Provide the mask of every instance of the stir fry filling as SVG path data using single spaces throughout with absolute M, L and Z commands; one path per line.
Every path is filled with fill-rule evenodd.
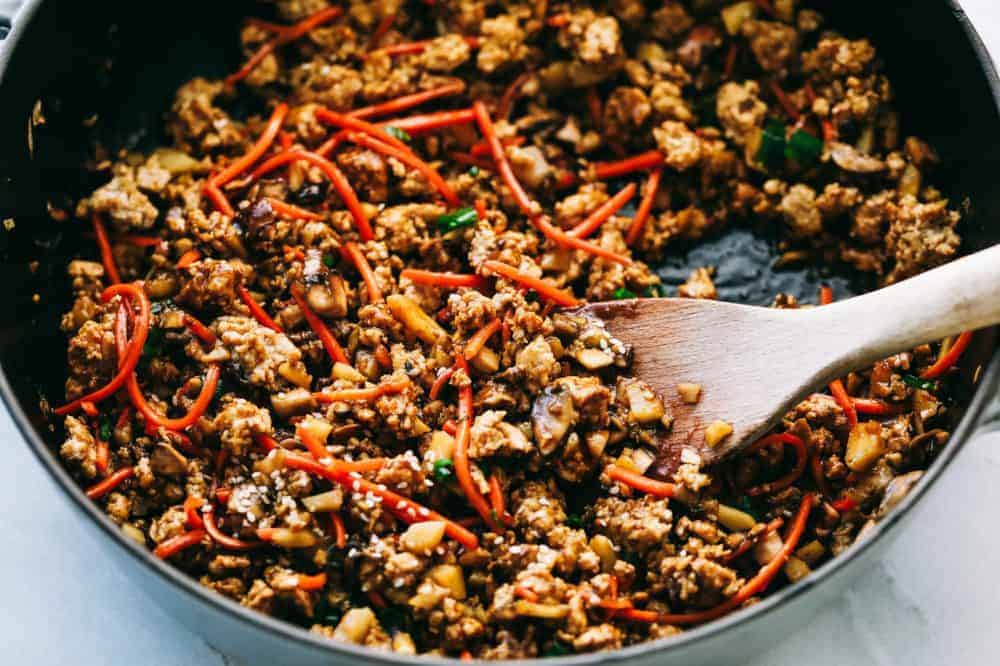
M 68 267 L 76 300 L 61 322 L 69 341 L 66 392 L 49 407 L 66 434 L 60 455 L 89 494 L 128 535 L 217 593 L 330 638 L 397 652 L 483 659 L 524 658 L 606 650 L 672 635 L 739 609 L 806 576 L 845 549 L 903 498 L 950 436 L 958 365 L 971 335 L 899 353 L 805 398 L 774 431 L 736 458 L 709 469 L 691 454 L 671 479 L 646 475 L 674 415 L 630 366 L 630 349 L 570 307 L 586 302 L 668 294 L 653 267 L 672 251 L 740 226 L 763 225 L 780 238 L 783 260 L 850 267 L 888 285 L 945 262 L 959 253 L 958 213 L 928 181 L 939 159 L 927 143 L 906 134 L 872 43 L 842 36 L 798 1 L 505 3 L 458 0 L 329 3 L 325 0 L 275 0 L 273 16 L 246 19 L 239 32 L 245 59 L 225 80 L 197 78 L 182 85 L 166 118 L 167 144 L 147 154 L 121 153 L 102 186 L 77 204 L 79 225 L 97 244 Z M 715 299 L 714 267 L 697 269 L 675 295 Z M 677 377 L 682 403 L 696 405 L 704 388 Z M 810 305 L 776 294 L 775 307 L 809 307 L 833 301 L 826 288 Z M 708 428 L 721 441 L 732 428 L 722 420 Z

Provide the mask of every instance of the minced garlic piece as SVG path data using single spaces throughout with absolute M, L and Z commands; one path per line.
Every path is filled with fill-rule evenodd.
M 706 428 L 704 433 L 706 442 L 710 447 L 715 447 L 731 434 L 734 431 L 732 425 L 723 421 L 715 421 Z

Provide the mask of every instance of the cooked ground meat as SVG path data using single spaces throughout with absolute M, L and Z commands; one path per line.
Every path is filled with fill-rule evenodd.
M 678 407 L 633 374 L 631 350 L 601 326 L 560 305 L 658 294 L 662 261 L 734 227 L 766 231 L 787 255 L 825 270 L 862 272 L 883 285 L 902 280 L 958 256 L 960 212 L 930 183 L 939 158 L 931 145 L 908 135 L 872 42 L 842 38 L 803 3 L 664 2 L 654 6 L 634 0 L 552 6 L 450 1 L 416 12 L 396 3 L 352 3 L 337 17 L 329 0 L 277 0 L 272 18 L 243 25 L 238 39 L 248 59 L 273 37 L 268 22 L 318 18 L 318 24 L 229 81 L 196 78 L 180 87 L 165 117 L 167 144 L 144 156 L 103 145 L 93 163 L 121 154 L 97 189 L 78 198 L 76 211 L 86 230 L 107 226 L 112 260 L 76 257 L 67 266 L 74 301 L 63 319 L 69 369 L 54 426 L 63 428 L 62 460 L 115 522 L 202 584 L 246 606 L 310 629 L 319 636 L 397 652 L 502 659 L 609 650 L 679 633 L 702 612 L 734 598 L 781 546 L 798 506 L 810 509 L 794 561 L 773 573 L 760 597 L 795 581 L 853 543 L 864 523 L 885 517 L 944 445 L 954 413 L 950 378 L 919 380 L 942 350 L 932 344 L 894 356 L 842 379 L 849 401 L 826 392 L 806 396 L 775 429 L 812 456 L 804 475 L 789 445 L 769 443 L 711 468 L 688 455 L 666 485 L 644 478 Z M 650 198 L 646 226 L 634 229 L 630 208 L 605 216 L 597 228 L 578 228 L 629 184 Z M 696 269 L 676 290 L 681 297 L 711 299 L 733 280 L 722 261 Z M 126 387 L 95 396 L 125 366 Z M 128 284 L 103 302 L 116 270 Z M 799 300 L 781 293 L 775 307 L 799 308 Z M 262 149 L 252 165 L 238 162 L 256 143 Z M 129 345 L 139 332 L 148 335 L 142 350 Z M 150 300 L 149 330 L 138 306 Z

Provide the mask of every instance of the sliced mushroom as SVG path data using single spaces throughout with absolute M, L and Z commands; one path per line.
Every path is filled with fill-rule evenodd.
M 154 473 L 161 475 L 172 476 L 178 476 L 186 474 L 188 462 L 186 458 L 171 445 L 160 442 L 150 455 L 150 466 Z
M 876 515 L 876 519 L 882 519 L 898 505 L 920 480 L 923 475 L 923 471 L 917 470 L 898 476 L 891 481 L 886 489 Z
M 557 387 L 547 387 L 538 397 L 533 405 L 531 418 L 534 435 L 542 455 L 549 455 L 558 447 L 575 421 L 577 415 L 569 392 Z
M 843 143 L 833 143 L 830 149 L 830 156 L 839 167 L 847 171 L 855 173 L 877 173 L 885 170 L 887 166 L 885 162 L 877 158 L 861 153 L 853 146 Z

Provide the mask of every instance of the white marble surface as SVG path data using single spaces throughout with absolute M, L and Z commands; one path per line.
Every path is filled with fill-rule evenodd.
M 756 666 L 808 663 L 812 666 L 859 664 L 966 665 L 996 663 L 1000 647 L 1000 598 L 995 593 L 995 565 L 1000 544 L 993 507 L 1000 506 L 1000 434 L 975 439 L 925 499 L 907 529 L 885 558 L 803 631 L 749 664 Z M 153 606 L 124 577 L 105 563 L 91 531 L 84 528 L 24 446 L 7 413 L 0 413 L 0 441 L 4 442 L 10 472 L 0 486 L 0 569 L 6 582 L 0 601 L 0 662 L 10 664 L 119 664 L 221 666 L 229 662 Z M 995 0 L 967 0 L 963 3 L 993 53 L 1000 54 L 1000 8 Z M 0 10 L 14 2 L 0 0 Z

